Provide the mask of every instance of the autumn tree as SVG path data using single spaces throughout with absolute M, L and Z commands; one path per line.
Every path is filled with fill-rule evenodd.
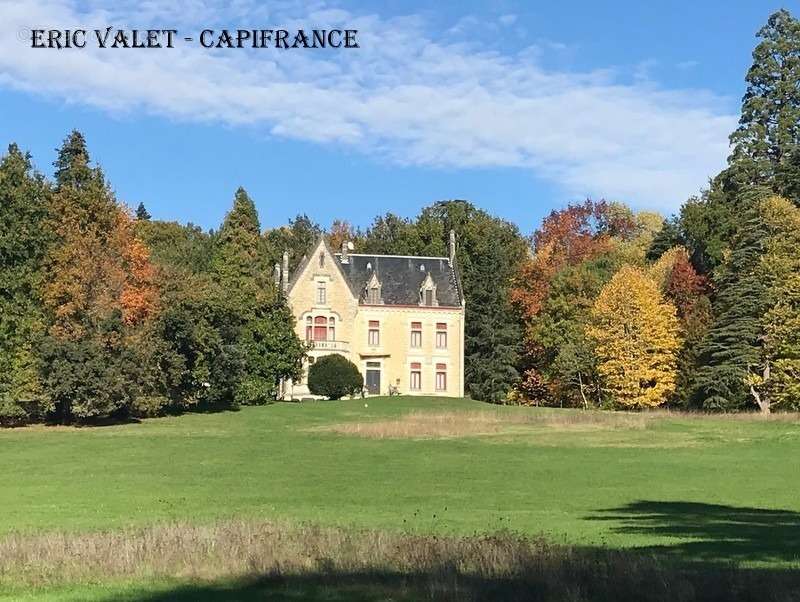
M 760 262 L 759 270 L 765 282 L 768 309 L 762 318 L 763 345 L 759 364 L 748 366 L 747 384 L 754 401 L 761 411 L 768 413 L 774 408 L 796 410 L 800 405 L 800 312 L 800 258 L 796 252 L 800 243 L 800 210 L 789 201 L 779 197 L 771 197 L 762 201 L 759 206 L 761 215 L 767 229 L 768 235 Z
M 327 234 L 328 243 L 335 252 L 340 251 L 344 242 L 355 242 L 359 237 L 358 233 L 348 221 L 336 219 L 333 222 Z
M 117 202 L 100 169 L 92 166 L 83 136 L 78 132 L 72 132 L 65 141 L 55 163 L 55 188 L 49 202 L 46 224 L 51 240 L 44 262 L 43 296 L 48 323 L 48 336 L 42 345 L 45 361 L 46 389 L 62 420 L 85 419 L 127 412 L 138 393 L 135 374 L 140 361 L 129 341 L 130 330 L 151 316 L 157 304 L 157 294 L 147 251 L 134 235 L 131 216 Z
M 677 351 L 680 347 L 679 329 L 674 307 L 663 298 L 656 283 L 639 268 L 625 266 L 619 270 L 599 294 L 592 310 L 592 321 L 587 330 L 590 337 L 594 340 L 599 372 L 605 393 L 609 395 L 611 403 L 618 407 L 637 409 L 655 407 L 665 403 L 675 388 Z

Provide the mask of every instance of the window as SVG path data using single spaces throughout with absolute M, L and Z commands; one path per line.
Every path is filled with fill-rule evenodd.
M 368 338 L 368 342 L 369 346 L 376 347 L 380 345 L 380 336 L 379 321 L 375 320 L 370 320 L 369 323 Z
M 447 349 L 447 323 L 436 323 L 436 349 Z
M 414 391 L 418 391 L 422 389 L 421 382 L 421 363 L 411 363 L 410 382 L 410 389 Z
M 446 364 L 442 363 L 437 363 L 436 366 L 435 383 L 435 387 L 436 391 L 446 391 L 447 387 L 447 379 Z
M 313 340 L 313 320 L 311 316 L 306 317 L 306 340 L 309 341 Z
M 327 300 L 326 291 L 326 287 L 325 283 L 318 283 L 317 294 L 317 302 L 320 306 L 326 304 Z
M 313 337 L 314 341 L 326 341 L 328 332 L 328 319 L 323 316 L 318 316 L 314 318 L 314 328 Z
M 432 306 L 433 304 L 433 290 L 429 289 L 425 291 L 425 305 L 428 306 Z
M 336 340 L 335 331 L 335 318 L 332 317 L 328 319 L 328 340 L 334 341 Z
M 412 322 L 411 327 L 411 337 L 410 344 L 412 348 L 418 348 L 422 347 L 422 322 Z
M 371 287 L 368 292 L 367 301 L 370 304 L 380 304 L 380 292 L 378 287 Z
M 325 255 L 324 251 L 320 253 L 319 258 L 319 266 L 320 268 L 324 267 L 325 259 Z

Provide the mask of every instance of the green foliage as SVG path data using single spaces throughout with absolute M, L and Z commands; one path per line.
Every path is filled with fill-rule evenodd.
M 745 407 L 749 401 L 749 393 L 746 384 L 749 366 L 758 365 L 761 356 L 762 336 L 761 319 L 768 307 L 767 302 L 768 289 L 759 266 L 768 235 L 766 226 L 756 204 L 745 214 L 743 224 L 734 238 L 730 258 L 719 267 L 717 279 L 718 292 L 716 296 L 713 322 L 708 334 L 698 349 L 700 365 L 694 380 L 695 401 L 707 409 L 736 410 Z
M 763 317 L 764 341 L 760 388 L 755 392 L 763 412 L 773 407 L 795 410 L 800 409 L 800 257 L 797 252 L 800 247 L 800 210 L 789 201 L 778 197 L 772 197 L 762 203 L 761 208 L 764 220 L 770 232 L 761 264 L 769 288 L 768 299 L 769 309 Z
M 363 377 L 355 364 L 338 354 L 330 354 L 319 358 L 309 367 L 308 376 L 308 386 L 311 393 L 327 397 L 332 400 L 338 400 L 345 396 L 352 396 L 361 392 L 363 388 Z
M 136 359 L 120 348 L 108 348 L 101 340 L 84 338 L 75 340 L 47 337 L 43 345 L 43 359 L 47 367 L 44 378 L 44 386 L 63 421 L 77 420 L 82 421 L 94 418 L 126 414 L 135 389 L 131 374 Z M 119 329 L 120 323 L 108 325 L 112 329 Z
M 270 230 L 264 235 L 267 261 L 269 265 L 282 264 L 282 256 L 286 250 L 289 254 L 289 268 L 292 273 L 305 255 L 309 253 L 323 231 L 321 227 L 306 215 L 302 214 L 289 221 L 289 225 Z
M 777 167 L 795 151 L 800 143 L 800 37 L 800 23 L 785 10 L 781 9 L 771 15 L 765 26 L 760 29 L 757 35 L 762 40 L 753 51 L 753 62 L 746 76 L 747 88 L 743 100 L 739 128 L 730 136 L 733 149 L 730 163 L 745 165 L 752 184 L 767 183 L 773 180 Z
M 385 215 L 376 217 L 370 227 L 356 245 L 360 252 L 381 254 L 388 253 L 400 255 L 412 255 L 422 246 L 414 221 L 397 216 L 391 213 L 386 213 Z
M 152 217 L 145 207 L 144 203 L 140 202 L 135 212 L 135 216 L 138 221 L 149 221 Z
M 0 422 L 16 423 L 41 414 L 49 409 L 39 380 L 40 360 L 37 348 L 44 331 L 44 312 L 40 293 L 41 265 L 49 240 L 44 225 L 48 187 L 41 175 L 34 173 L 29 156 L 12 144 L 0 162 Z
M 235 330 L 234 340 L 244 362 L 244 372 L 235 389 L 234 399 L 237 404 L 263 404 L 275 399 L 280 381 L 300 376 L 301 364 L 306 348 L 294 332 L 294 319 L 283 298 L 274 285 L 266 258 L 255 204 L 241 187 L 237 192 L 232 210 L 228 213 L 216 240 L 211 272 L 220 294 L 219 304 L 227 308 L 232 318 L 231 323 Z
M 150 221 L 136 221 L 136 234 L 147 246 L 150 250 L 153 261 L 161 265 L 179 269 L 192 274 L 206 273 L 210 270 L 215 237 L 192 224 L 182 225 L 176 222 Z

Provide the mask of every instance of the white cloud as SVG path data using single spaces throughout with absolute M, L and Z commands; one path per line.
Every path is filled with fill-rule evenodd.
M 234 126 L 264 126 L 274 136 L 348 145 L 361 152 L 405 164 L 462 168 L 502 166 L 529 169 L 561 186 L 565 195 L 589 194 L 627 200 L 635 205 L 673 210 L 722 166 L 727 152 L 727 136 L 737 120 L 722 109 L 722 100 L 700 90 L 665 90 L 649 80 L 624 83 L 612 68 L 582 73 L 547 71 L 536 60 L 542 49 L 529 48 L 515 56 L 479 49 L 465 21 L 460 40 L 439 38 L 419 16 L 386 19 L 373 14 L 353 14 L 321 2 L 303 5 L 270 3 L 270 11 L 254 0 L 236 0 L 232 5 L 218 0 L 116 2 L 112 11 L 93 0 L 80 4 L 72 0 L 22 0 L 0 4 L 0 85 L 125 114 L 145 112 L 185 121 L 217 122 Z M 184 36 L 222 23 L 229 27 L 323 27 L 336 24 L 358 29 L 361 49 L 344 51 L 209 50 L 179 42 L 173 50 L 34 50 L 18 40 L 17 30 L 47 26 L 95 28 L 106 26 L 179 28 Z

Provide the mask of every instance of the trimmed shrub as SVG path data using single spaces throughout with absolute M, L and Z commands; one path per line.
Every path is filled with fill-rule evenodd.
M 339 399 L 347 395 L 355 395 L 363 389 L 363 378 L 355 364 L 338 354 L 331 354 L 320 358 L 309 367 L 308 386 L 310 391 L 315 395 L 325 396 L 332 400 Z

